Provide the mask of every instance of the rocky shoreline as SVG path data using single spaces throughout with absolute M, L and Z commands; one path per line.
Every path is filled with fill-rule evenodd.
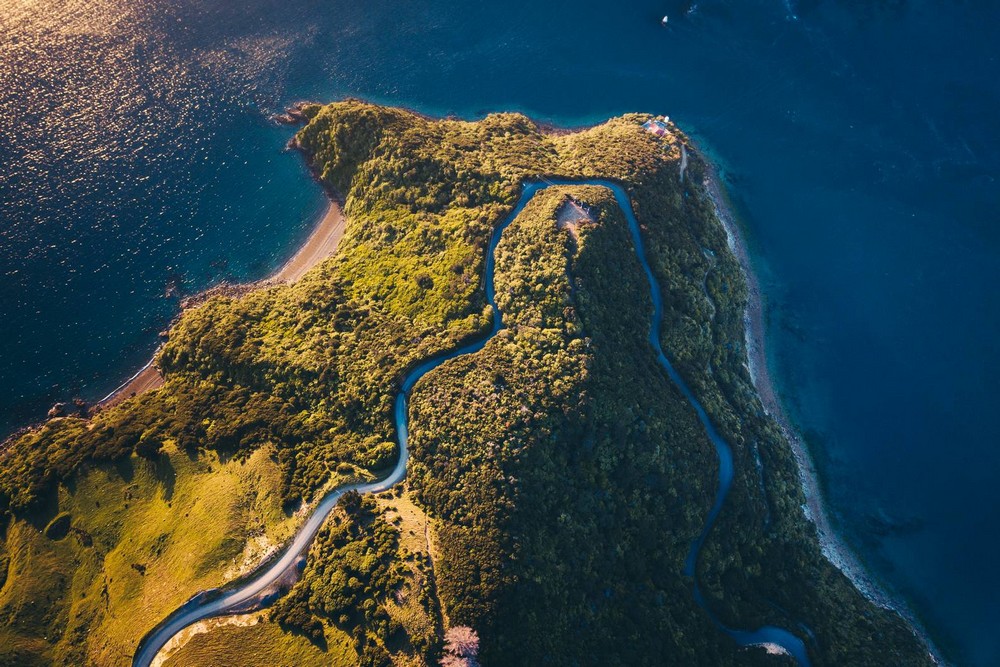
M 298 125 L 309 121 L 305 111 L 309 107 L 322 106 L 317 103 L 303 100 L 295 103 L 286 109 L 284 113 L 271 115 L 270 119 L 275 123 L 285 125 Z
M 899 614 L 911 627 L 937 664 L 947 664 L 930 639 L 925 629 L 905 602 L 889 594 L 884 587 L 873 579 L 858 557 L 835 532 L 823 501 L 817 470 L 806 444 L 793 426 L 784 409 L 769 372 L 766 355 L 763 295 L 751 263 L 748 249 L 721 183 L 721 177 L 716 168 L 711 167 L 703 185 L 713 205 L 716 216 L 725 230 L 730 250 L 739 262 L 747 286 L 748 298 L 744 319 L 744 331 L 749 373 L 765 412 L 775 420 L 792 449 L 806 501 L 802 509 L 807 519 L 816 526 L 822 554 L 848 578 L 857 589 L 872 603 Z M 708 159 L 704 159 L 706 165 L 714 164 Z

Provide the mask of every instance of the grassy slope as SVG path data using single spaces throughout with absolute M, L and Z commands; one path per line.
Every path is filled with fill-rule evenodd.
M 263 290 L 241 299 L 217 298 L 184 315 L 160 359 L 167 386 L 86 422 L 59 419 L 9 445 L 0 468 L 0 508 L 8 508 L 0 565 L 0 656 L 69 662 L 73 650 L 100 664 L 126 664 L 131 645 L 173 604 L 221 580 L 220 565 L 239 557 L 251 533 L 284 534 L 290 509 L 356 469 L 378 470 L 394 457 L 390 411 L 396 382 L 407 366 L 481 331 L 486 326 L 480 281 L 489 229 L 515 201 L 521 180 L 539 174 L 612 177 L 628 183 L 667 302 L 664 344 L 735 448 L 738 474 L 732 495 L 699 567 L 714 608 L 735 625 L 804 620 L 817 637 L 809 646 L 817 664 L 920 664 L 919 648 L 898 619 L 874 609 L 819 555 L 811 527 L 802 520 L 791 452 L 759 409 L 744 368 L 741 326 L 745 287 L 700 185 L 697 158 L 682 189 L 677 178 L 678 138 L 656 139 L 638 129 L 643 116 L 627 116 L 582 133 L 551 138 L 520 115 L 500 114 L 476 123 L 427 120 L 403 111 L 350 102 L 310 110 L 312 121 L 297 136 L 322 181 L 345 196 L 349 225 L 341 253 L 294 286 Z M 400 586 L 436 582 L 402 635 L 426 637 L 416 652 L 392 624 L 390 591 L 362 591 L 363 621 L 328 616 L 332 598 L 317 595 L 302 611 L 326 629 L 350 628 L 354 648 L 385 647 L 413 660 L 433 653 L 434 613 L 438 597 L 449 620 L 481 629 L 485 655 L 503 664 L 601 654 L 640 663 L 672 656 L 711 665 L 743 660 L 693 606 L 679 564 L 711 501 L 716 463 L 689 410 L 645 357 L 646 302 L 620 221 L 599 190 L 573 189 L 602 212 L 602 223 L 573 246 L 552 225 L 555 192 L 534 203 L 498 251 L 498 288 L 512 326 L 474 359 L 455 360 L 424 380 L 415 392 L 413 485 L 436 525 L 439 557 L 433 570 L 390 548 L 384 509 L 350 529 L 385 568 L 349 549 L 311 551 L 316 576 L 301 585 L 316 592 L 352 568 Z M 249 644 L 250 628 L 226 628 L 192 640 L 189 656 L 211 663 L 222 651 L 263 652 L 262 643 Z M 74 530 L 60 540 L 41 531 L 59 513 L 69 513 Z M 252 629 L 277 638 L 278 624 L 266 619 Z M 277 642 L 281 651 L 299 650 L 301 637 Z
M 217 455 L 207 454 L 194 460 L 170 446 L 157 463 L 136 459 L 84 471 L 58 493 L 59 510 L 71 516 L 72 530 L 60 539 L 52 539 L 27 520 L 9 526 L 6 545 L 10 561 L 8 581 L 0 594 L 0 602 L 10 626 L 29 636 L 62 637 L 51 653 L 56 662 L 110 664 L 129 660 L 143 626 L 136 619 L 161 617 L 184 601 L 193 591 L 221 584 L 223 573 L 241 560 L 246 540 L 253 534 L 267 535 L 274 543 L 285 539 L 293 528 L 278 502 L 279 472 L 265 449 L 244 460 L 219 463 Z M 39 512 L 36 517 L 42 521 L 48 514 Z
M 184 667 L 192 665 L 207 665 L 233 667 L 259 667 L 266 665 L 297 667 L 350 667 L 357 664 L 355 654 L 346 635 L 330 632 L 327 638 L 327 650 L 322 650 L 305 638 L 295 634 L 284 632 L 275 624 L 266 622 L 263 615 L 258 615 L 254 623 L 247 625 L 222 625 L 214 628 L 209 632 L 198 634 L 164 661 L 163 667 Z
M 224 625 L 198 635 L 171 654 L 164 665 L 217 664 L 231 659 L 234 665 L 384 664 L 387 659 L 400 666 L 432 664 L 442 630 L 429 542 L 431 526 L 427 516 L 406 492 L 382 494 L 368 509 L 373 512 L 368 521 L 356 525 L 359 532 L 352 536 L 345 548 L 333 553 L 323 547 L 332 531 L 353 523 L 346 513 L 339 511 L 310 551 L 306 577 L 293 592 L 268 612 L 256 614 L 250 627 Z M 310 635 L 301 627 L 284 620 L 299 609 L 322 630 L 322 638 Z M 392 585 L 373 585 L 371 571 L 382 567 L 392 580 Z M 391 535 L 388 550 L 381 550 L 374 538 L 378 530 Z M 324 608 L 335 596 L 347 614 L 327 612 Z

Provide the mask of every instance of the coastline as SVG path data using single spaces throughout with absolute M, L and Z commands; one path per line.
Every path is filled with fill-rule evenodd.
M 422 378 L 449 360 L 478 352 L 505 327 L 494 289 L 495 262 L 487 261 L 484 279 L 486 300 L 493 312 L 492 325 L 484 336 L 474 335 L 456 349 L 424 359 L 406 371 L 395 390 L 394 411 L 395 431 L 399 449 L 398 460 L 387 477 L 333 488 L 308 512 L 305 523 L 297 530 L 288 544 L 277 551 L 277 557 L 242 578 L 218 588 L 201 591 L 162 620 L 139 641 L 133 661 L 134 667 L 155 667 L 168 657 L 158 659 L 169 646 L 175 650 L 203 628 L 206 621 L 236 615 L 241 618 L 270 604 L 272 591 L 288 591 L 282 583 L 305 567 L 306 550 L 344 493 L 379 494 L 404 481 L 410 454 L 408 448 L 409 399 L 411 391 Z M 720 466 L 731 466 L 731 450 L 714 429 L 704 409 L 667 358 L 659 342 L 663 308 L 659 284 L 646 257 L 640 226 L 625 188 L 616 182 L 599 178 L 542 180 L 525 183 L 517 203 L 492 230 L 487 248 L 488 257 L 493 257 L 503 233 L 518 217 L 539 190 L 570 185 L 591 185 L 609 189 L 625 217 L 636 254 L 647 278 L 653 306 L 653 315 L 650 326 L 650 339 L 661 365 L 684 398 L 694 409 L 708 436 L 720 452 Z M 752 630 L 736 630 L 719 626 L 743 648 L 762 646 L 770 653 L 791 656 L 798 664 L 808 666 L 805 644 L 799 637 L 779 627 L 769 626 Z M 717 505 L 719 509 L 728 491 L 728 481 L 720 488 Z M 694 601 L 708 611 L 698 592 L 696 580 Z M 691 552 L 695 559 L 704 541 L 702 537 Z M 717 508 L 707 521 L 703 536 L 711 527 Z
M 798 436 L 783 408 L 768 371 L 766 357 L 763 302 L 756 274 L 752 269 L 749 255 L 719 176 L 709 163 L 709 174 L 703 182 L 716 214 L 726 233 L 728 246 L 740 263 L 749 292 L 743 318 L 748 368 L 752 382 L 767 413 L 775 419 L 792 448 L 806 500 L 802 507 L 805 516 L 816 525 L 823 555 L 842 571 L 867 599 L 902 616 L 938 663 L 942 662 L 926 635 L 905 606 L 894 601 L 868 574 L 858 558 L 835 533 L 825 511 L 816 470 L 805 444 Z M 183 300 L 174 321 L 190 308 L 195 308 L 216 295 L 236 297 L 273 286 L 295 282 L 309 270 L 336 252 L 345 230 L 346 221 L 338 204 L 331 200 L 304 242 L 281 267 L 266 277 L 259 280 L 236 284 L 222 283 Z M 149 362 L 121 386 L 95 405 L 98 410 L 117 404 L 142 392 L 162 386 L 163 378 L 156 366 L 156 360 L 162 348 L 160 344 Z
M 95 407 L 107 409 L 131 397 L 149 390 L 158 388 L 163 385 L 164 379 L 154 363 L 163 345 L 159 345 L 148 363 L 121 385 L 95 404 Z
M 346 219 L 340 204 L 331 199 L 322 215 L 306 240 L 286 263 L 273 274 L 261 282 L 266 284 L 293 283 L 297 281 L 311 269 L 335 253 L 346 229 Z
M 846 576 L 865 598 L 882 608 L 893 611 L 903 618 L 924 645 L 932 659 L 939 665 L 948 665 L 925 629 L 904 600 L 890 594 L 871 575 L 858 557 L 834 530 L 823 500 L 817 470 L 806 444 L 792 424 L 783 406 L 779 395 L 771 378 L 767 362 L 763 296 L 750 260 L 750 255 L 722 183 L 720 172 L 711 161 L 706 159 L 708 173 L 703 183 L 706 192 L 713 205 L 715 214 L 725 231 L 729 248 L 739 263 L 747 286 L 748 298 L 743 320 L 748 367 L 752 382 L 766 413 L 775 420 L 792 449 L 806 501 L 802 508 L 806 518 L 816 526 L 821 550 L 824 557 Z
M 184 300 L 177 318 L 187 310 L 199 305 L 212 296 L 223 294 L 238 296 L 255 290 L 277 285 L 294 283 L 311 269 L 335 253 L 345 232 L 346 220 L 341 205 L 330 198 L 327 205 L 306 240 L 282 266 L 265 278 L 252 282 L 240 284 L 221 283 Z M 92 406 L 91 412 L 107 409 L 144 392 L 161 387 L 165 380 L 154 363 L 163 345 L 159 345 L 151 359 L 128 380 Z

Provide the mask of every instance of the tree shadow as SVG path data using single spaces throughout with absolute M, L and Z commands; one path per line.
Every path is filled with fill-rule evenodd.
M 114 462 L 113 467 L 125 483 L 131 483 L 134 478 L 135 472 L 135 467 L 131 457 L 122 457 Z
M 164 495 L 164 499 L 168 502 L 172 500 L 176 483 L 176 472 L 169 455 L 161 452 L 154 462 L 154 469 L 156 477 L 163 485 Z

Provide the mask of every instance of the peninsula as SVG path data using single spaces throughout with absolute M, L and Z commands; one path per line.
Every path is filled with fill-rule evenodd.
M 430 119 L 404 110 L 348 101 L 300 108 L 306 123 L 295 139 L 322 185 L 345 202 L 339 251 L 288 283 L 271 282 L 240 294 L 218 294 L 183 312 L 155 361 L 164 382 L 91 416 L 55 418 L 7 443 L 0 455 L 0 664 L 314 665 L 583 664 L 826 665 L 932 665 L 927 649 L 898 614 L 873 604 L 822 554 L 816 528 L 802 510 L 806 502 L 791 446 L 760 401 L 750 375 L 744 321 L 749 290 L 708 191 L 708 167 L 675 125 L 633 113 L 585 130 L 551 133 L 520 114 L 495 114 L 475 122 Z

